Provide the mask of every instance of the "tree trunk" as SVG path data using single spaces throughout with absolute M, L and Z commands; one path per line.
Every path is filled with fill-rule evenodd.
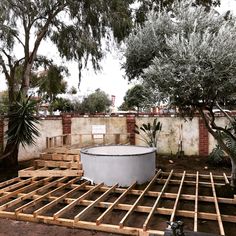
M 231 156 L 230 160 L 231 159 L 232 168 L 231 175 L 231 187 L 236 188 L 236 160 L 234 160 Z

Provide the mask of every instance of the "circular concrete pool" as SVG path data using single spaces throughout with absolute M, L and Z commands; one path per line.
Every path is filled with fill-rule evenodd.
M 148 181 L 154 176 L 155 172 L 155 153 L 156 149 L 154 148 L 139 146 L 115 145 L 110 145 L 108 146 L 99 146 L 81 149 L 81 160 L 84 172 L 84 177 L 89 179 L 96 183 L 103 183 L 109 186 L 116 184 L 123 187 L 131 185 L 135 180 L 139 185 Z

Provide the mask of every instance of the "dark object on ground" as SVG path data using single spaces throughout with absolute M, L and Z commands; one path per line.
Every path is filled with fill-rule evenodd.
M 219 236 L 219 235 L 208 233 L 198 232 L 188 231 L 184 231 L 184 236 Z M 171 230 L 166 230 L 164 236 L 174 236 L 174 235 Z
M 170 227 L 172 231 L 173 236 L 185 236 L 183 230 L 184 222 L 182 221 L 177 221 L 173 222 L 167 222 L 167 223 Z

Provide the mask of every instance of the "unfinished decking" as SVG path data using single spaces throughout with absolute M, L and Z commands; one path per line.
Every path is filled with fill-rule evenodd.
M 0 217 L 28 221 L 60 225 L 71 227 L 132 235 L 164 235 L 167 226 L 166 221 L 173 220 L 183 220 L 185 224 L 185 229 L 197 232 L 201 231 L 223 235 L 227 235 L 227 228 L 236 229 L 236 198 L 218 197 L 216 189 L 228 182 L 228 178 L 224 173 L 220 176 L 215 176 L 210 173 L 207 175 L 197 173 L 191 174 L 187 173 L 163 172 L 159 169 L 153 179 L 145 185 L 139 186 L 134 183 L 128 188 L 120 188 L 115 185 L 111 187 L 106 187 L 102 183 L 95 185 L 91 185 L 88 181 L 82 180 L 78 177 L 39 177 L 23 178 L 19 177 L 0 183 Z

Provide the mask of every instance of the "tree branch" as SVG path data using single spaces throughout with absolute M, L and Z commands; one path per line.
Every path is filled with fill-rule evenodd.
M 228 113 L 224 111 L 220 106 L 218 102 L 216 102 L 216 105 L 223 114 L 228 118 L 231 123 L 235 122 L 233 121 L 235 120 L 231 118 L 233 117 L 231 117 L 227 114 Z
M 206 116 L 206 115 L 200 107 L 198 110 L 202 118 L 203 119 L 207 129 L 209 133 L 213 134 L 212 135 L 217 141 L 220 147 L 231 157 L 233 156 L 231 156 L 231 152 L 230 150 L 219 136 L 216 131 L 215 133 L 209 124 L 209 121 Z

